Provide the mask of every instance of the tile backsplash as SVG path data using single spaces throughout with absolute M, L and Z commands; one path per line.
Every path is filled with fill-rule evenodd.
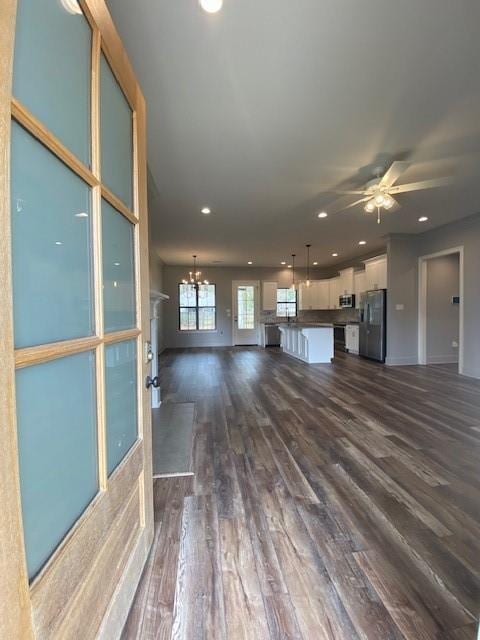
M 296 320 L 300 322 L 358 322 L 360 319 L 360 310 L 347 308 L 349 309 L 325 310 L 311 310 L 299 311 Z M 286 318 L 282 317 L 277 317 L 275 311 L 261 311 L 260 316 L 260 322 L 265 323 L 286 322 Z

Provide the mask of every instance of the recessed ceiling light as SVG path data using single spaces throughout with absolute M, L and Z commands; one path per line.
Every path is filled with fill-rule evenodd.
M 120 263 L 119 262 L 115 262 L 114 265 L 115 266 L 120 266 Z
M 246 264 L 251 265 L 254 263 L 252 261 L 247 261 L 249 262 Z
M 315 260 L 313 263 L 314 266 L 317 266 L 318 264 L 317 260 L 316 262 Z
M 420 222 L 424 222 L 428 221 L 428 217 L 426 216 L 422 216 L 417 220 Z
M 82 212 L 75 214 L 75 217 L 80 218 L 87 218 L 88 216 L 89 215 L 85 212 Z
M 60 246 L 63 244 L 61 241 L 57 241 L 56 240 L 55 245 Z
M 318 213 L 318 218 L 325 218 L 329 215 L 325 212 L 322 212 Z
M 222 7 L 223 3 L 223 0 L 199 0 L 201 6 L 203 10 L 209 13 L 215 13 L 219 11 Z
M 204 207 L 201 209 L 201 213 L 205 215 L 209 215 L 211 213 L 211 209 L 208 207 Z
M 362 245 L 366 245 L 366 241 L 362 240 L 357 244 Z
M 292 265 L 290 264 L 286 266 L 289 268 L 292 268 Z
M 281 265 L 286 265 L 286 263 L 287 262 L 283 261 L 282 260 Z
M 332 257 L 338 257 L 338 253 L 334 252 L 336 253 L 332 253 Z

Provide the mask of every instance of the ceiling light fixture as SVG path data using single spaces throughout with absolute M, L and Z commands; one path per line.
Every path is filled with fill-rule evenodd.
M 426 216 L 422 216 L 418 218 L 418 222 L 422 222 L 421 223 L 428 221 L 428 217 Z
M 75 217 L 80 218 L 88 218 L 88 214 L 85 212 L 81 212 L 76 214 L 75 213 Z
M 325 212 L 321 212 L 319 213 L 318 214 L 318 218 L 324 218 L 328 217 L 328 214 Z
M 366 241 L 362 240 L 357 244 L 362 245 L 366 245 Z
M 291 254 L 292 256 L 292 267 L 291 265 L 292 271 L 292 282 L 291 289 L 295 289 L 295 260 L 296 254 Z
M 307 254 L 307 273 L 306 286 L 309 287 L 310 287 L 310 277 L 309 272 L 310 260 L 309 256 L 311 244 L 306 244 Z
M 292 265 L 290 264 L 286 266 L 288 267 L 287 268 L 291 269 L 292 267 Z
M 286 265 L 286 263 L 287 262 L 283 261 L 282 260 L 281 265 Z
M 332 257 L 338 257 L 338 253 L 334 252 L 336 253 L 332 253 Z
M 201 284 L 209 285 L 209 280 L 201 280 L 201 271 L 196 271 L 196 261 L 197 255 L 193 255 L 193 270 L 189 272 L 188 278 L 181 280 L 184 285 L 191 284 L 197 291 Z
M 247 261 L 249 262 L 246 264 L 251 265 L 254 263 L 252 261 Z
M 80 6 L 78 0 L 61 0 L 61 3 L 65 10 L 69 13 L 73 15 L 81 15 L 82 11 Z
M 222 7 L 223 5 L 223 0 L 199 0 L 200 5 L 205 12 L 210 13 L 215 13 L 219 11 Z
M 211 213 L 211 209 L 209 207 L 205 207 L 201 209 L 201 213 L 205 215 L 209 215 Z
M 313 263 L 314 266 L 317 266 L 318 264 L 317 260 L 316 262 L 315 260 Z

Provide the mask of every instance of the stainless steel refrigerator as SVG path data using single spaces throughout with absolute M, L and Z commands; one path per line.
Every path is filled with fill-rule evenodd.
M 386 289 L 367 291 L 362 297 L 361 302 L 361 318 L 359 334 L 359 352 L 362 356 L 382 362 L 385 362 L 386 352 Z

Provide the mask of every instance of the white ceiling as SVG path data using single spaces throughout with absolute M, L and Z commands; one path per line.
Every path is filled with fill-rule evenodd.
M 382 236 L 389 233 L 416 233 L 480 211 L 480 182 L 477 177 L 460 181 L 451 187 L 397 196 L 402 206 L 398 212 L 387 214 L 380 227 L 360 206 L 319 221 L 315 214 L 338 196 L 324 191 L 337 185 L 363 186 L 377 164 L 388 166 L 393 159 L 408 159 L 414 163 L 398 184 L 448 174 L 480 174 L 480 1 L 472 0 L 224 0 L 224 10 L 212 16 L 201 11 L 196 0 L 109 0 L 108 4 L 137 73 L 147 101 L 149 165 L 157 190 L 150 211 L 154 249 L 167 264 L 186 264 L 196 252 L 203 264 L 215 261 L 238 266 L 252 259 L 256 265 L 274 266 L 293 252 L 304 255 L 304 243 L 312 243 L 312 259 L 326 266 L 366 252 L 357 241 L 367 240 L 367 250 L 383 246 Z M 210 217 L 199 214 L 204 204 L 213 208 Z M 419 225 L 418 215 L 429 215 L 429 223 Z

